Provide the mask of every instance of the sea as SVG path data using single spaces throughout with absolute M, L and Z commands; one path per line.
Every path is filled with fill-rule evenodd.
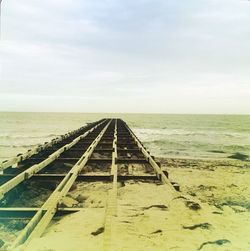
M 239 153 L 250 155 L 250 115 L 177 115 L 155 114 L 114 114 L 82 113 L 28 113 L 0 112 L 0 162 L 13 157 L 35 147 L 39 144 L 49 141 L 61 135 L 78 128 L 88 123 L 93 122 L 102 118 L 122 118 L 131 128 L 143 143 L 146 148 L 156 157 L 182 158 L 219 159 L 227 158 L 233 154 Z

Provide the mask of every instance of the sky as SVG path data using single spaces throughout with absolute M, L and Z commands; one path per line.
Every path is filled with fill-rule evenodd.
M 250 2 L 246 0 L 125 0 L 2 0 L 2 37 L 0 43 L 0 111 L 47 111 L 70 112 L 167 113 L 218 114 L 250 114 Z

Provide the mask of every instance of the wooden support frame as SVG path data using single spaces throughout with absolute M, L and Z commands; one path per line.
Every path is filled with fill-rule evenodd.
M 24 243 L 27 245 L 32 238 L 40 237 L 52 219 L 56 212 L 61 199 L 65 196 L 75 181 L 78 175 L 81 171 L 87 162 L 94 150 L 96 146 L 101 139 L 111 122 L 110 120 L 108 123 L 84 153 L 82 156 L 60 183 L 41 208 L 37 212 L 31 220 L 21 232 L 12 245 L 11 248 L 12 249 Z
M 164 173 L 160 167 L 156 162 L 152 156 L 150 154 L 145 148 L 133 132 L 127 125 L 125 122 L 125 125 L 130 134 L 136 143 L 139 149 L 141 149 L 141 151 L 145 157 L 145 159 L 147 159 L 149 163 L 153 168 L 159 180 L 160 180 L 168 187 L 168 191 L 170 191 L 174 194 L 176 194 L 177 193 L 174 187 L 171 183 L 167 176 Z
M 51 163 L 55 160 L 58 159 L 63 152 L 69 149 L 77 143 L 82 139 L 86 137 L 86 136 L 104 123 L 106 121 L 103 121 L 92 128 L 90 129 L 82 135 L 73 140 L 72 142 L 65 145 L 52 154 L 46 159 L 41 162 L 42 163 L 36 164 L 34 165 L 29 168 L 16 176 L 12 179 L 0 186 L 0 200 L 3 199 L 5 194 L 22 182 L 32 177 L 32 176 L 40 171 Z
M 64 141 L 66 144 L 46 158 L 35 158 L 31 156 L 26 159 L 24 163 L 36 163 L 19 174 L 13 174 L 5 172 L 0 176 L 0 181 L 5 183 L 0 186 L 0 198 L 4 198 L 8 192 L 22 182 L 28 179 L 32 180 L 31 184 L 35 181 L 54 181 L 57 186 L 50 196 L 40 208 L 30 208 L 26 207 L 20 208 L 0 208 L 0 220 L 6 221 L 11 219 L 30 220 L 29 222 L 21 232 L 8 250 L 12 250 L 23 244 L 20 250 L 24 250 L 32 239 L 41 236 L 53 217 L 59 217 L 63 215 L 84 210 L 84 208 L 60 208 L 62 199 L 66 196 L 75 181 L 82 182 L 94 182 L 98 181 L 107 182 L 112 182 L 112 188 L 108 191 L 108 195 L 105 213 L 104 223 L 103 246 L 103 251 L 116 251 L 113 244 L 115 216 L 117 215 L 117 199 L 118 181 L 135 180 L 160 184 L 161 182 L 167 186 L 167 190 L 172 196 L 172 192 L 177 195 L 175 188 L 180 188 L 175 184 L 171 183 L 166 175 L 159 165 L 150 154 L 125 122 L 119 119 L 107 119 L 97 123 L 93 123 L 93 127 L 81 135 Z M 118 164 L 133 164 L 135 163 L 142 164 L 146 164 L 144 173 L 137 175 L 130 175 L 133 173 L 128 171 L 128 175 L 118 175 Z M 93 175 L 92 168 L 90 173 L 81 173 L 85 165 L 91 164 L 94 163 L 93 167 L 97 166 L 98 173 Z M 59 170 L 56 164 L 61 161 L 73 164 L 67 169 L 63 166 L 61 173 L 53 173 Z M 51 173 L 37 173 L 53 162 L 51 169 Z M 73 154 L 68 158 L 61 153 L 72 150 Z M 146 172 L 150 165 L 156 174 Z M 100 152 L 105 154 L 99 156 L 91 154 Z M 105 168 L 99 173 L 99 165 Z M 81 139 L 86 138 L 87 139 L 76 145 Z M 107 169 L 107 164 L 110 164 L 110 173 Z M 105 153 L 112 153 L 108 158 Z M 82 150 L 83 155 L 78 158 Z M 131 153 L 128 157 L 125 153 Z M 93 132 L 88 138 L 86 136 Z M 74 155 L 76 151 L 80 152 Z
M 91 127 L 91 125 L 98 124 L 98 122 L 96 122 L 94 123 L 88 124 L 76 130 L 74 130 L 61 136 L 54 139 L 53 138 L 51 142 L 45 142 L 42 146 L 42 144 L 39 145 L 33 149 L 27 151 L 26 153 L 18 155 L 10 160 L 4 161 L 1 163 L 0 164 L 0 171 L 2 171 L 9 167 L 13 166 L 22 161 L 27 159 L 43 150 L 47 149 L 60 142 L 72 136 L 89 127 Z

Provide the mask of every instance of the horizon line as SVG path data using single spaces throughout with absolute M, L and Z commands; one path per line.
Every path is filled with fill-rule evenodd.
M 127 114 L 134 115 L 138 114 L 145 115 L 207 115 L 214 116 L 218 115 L 233 116 L 250 116 L 250 112 L 249 114 L 245 113 L 174 113 L 168 112 L 170 113 L 154 112 L 93 112 L 75 111 L 33 111 L 0 111 L 0 113 L 62 113 L 85 114 Z

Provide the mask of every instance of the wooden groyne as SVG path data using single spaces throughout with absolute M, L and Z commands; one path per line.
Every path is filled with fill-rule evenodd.
M 120 119 L 104 119 L 87 125 L 35 148 L 10 160 L 3 162 L 0 166 L 2 173 L 0 176 L 0 217 L 1 221 L 10 220 L 21 220 L 26 219 L 28 222 L 19 233 L 17 237 L 11 245 L 3 244 L 2 250 L 12 250 L 21 245 L 28 246 L 31 240 L 41 236 L 54 217 L 59 217 L 63 215 L 79 211 L 83 208 L 64 205 L 62 202 L 72 188 L 76 183 L 101 181 L 110 183 L 111 187 L 108 192 L 104 218 L 103 237 L 103 250 L 111 250 L 112 234 L 112 221 L 117 212 L 117 189 L 118 183 L 130 180 L 141 180 L 144 182 L 160 182 L 166 186 L 166 192 L 176 194 L 178 189 L 178 185 L 170 182 L 168 178 L 168 173 L 163 170 L 124 121 Z M 19 194 L 32 190 L 30 184 L 45 184 L 45 188 L 49 187 L 49 193 L 44 197 L 40 207 L 29 207 L 23 203 L 18 204 Z M 132 170 L 136 167 L 136 171 Z

